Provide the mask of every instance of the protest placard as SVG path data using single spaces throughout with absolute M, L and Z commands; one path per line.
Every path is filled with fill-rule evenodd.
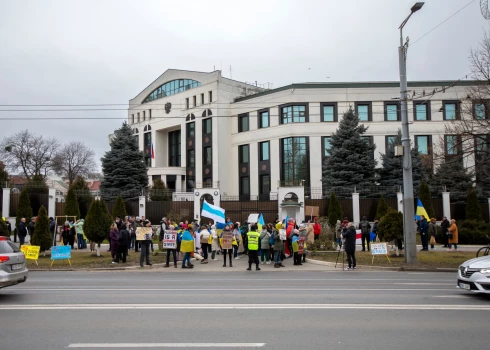
M 141 240 L 151 240 L 152 238 L 152 228 L 150 227 L 138 227 L 136 230 L 136 240 L 140 241 Z
M 52 259 L 51 266 L 52 266 L 55 260 L 68 260 L 68 261 L 71 267 L 70 257 L 71 259 L 71 247 L 69 246 L 52 246 L 51 249 L 51 261 Z
M 391 262 L 388 255 L 389 250 L 388 249 L 388 243 L 373 243 L 370 245 L 372 257 L 372 265 L 374 262 L 374 257 L 378 255 L 385 255 L 388 261 L 391 263 Z
M 222 249 L 233 249 L 232 242 L 233 244 L 233 237 L 231 232 L 223 232 L 222 237 Z
M 22 245 L 20 248 L 20 249 L 24 254 L 26 259 L 33 260 L 37 260 L 39 255 L 40 250 L 40 246 L 36 246 Z
M 301 255 L 305 254 L 305 248 L 304 250 L 305 241 L 305 237 L 302 236 L 298 238 L 298 254 Z
M 285 241 L 287 238 L 287 234 L 285 229 L 281 229 L 280 228 L 279 233 L 280 240 Z
M 177 245 L 177 231 L 171 230 L 165 230 L 163 238 L 163 249 L 176 249 Z

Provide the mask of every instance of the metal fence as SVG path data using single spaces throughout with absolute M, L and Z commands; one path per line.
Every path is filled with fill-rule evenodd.
M 48 210 L 49 200 L 49 195 L 47 194 L 33 193 L 29 193 L 29 198 L 33 214 L 33 216 L 37 216 L 39 210 L 42 205 Z M 19 207 L 20 197 L 21 193 L 10 193 L 10 216 L 13 217 L 17 215 L 18 205 Z
M 146 202 L 145 213 L 147 218 L 154 224 L 160 222 L 163 217 L 168 217 L 170 216 L 177 221 L 183 221 L 187 220 L 191 221 L 193 219 L 194 211 L 194 201 L 152 201 Z

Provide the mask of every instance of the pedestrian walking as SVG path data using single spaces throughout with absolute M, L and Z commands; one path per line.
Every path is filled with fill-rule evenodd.
M 110 235 L 110 239 L 111 243 L 110 246 L 112 258 L 114 260 L 111 262 L 115 264 L 118 259 L 117 258 L 118 252 L 118 248 L 119 234 L 118 227 L 117 223 L 114 223 L 111 228 Z
M 356 259 L 355 255 L 356 245 L 356 229 L 352 223 L 348 223 L 346 226 L 346 231 L 342 235 L 344 239 L 344 249 L 347 255 L 348 266 L 345 270 L 351 270 L 356 269 Z
M 458 252 L 458 228 L 456 224 L 456 220 L 452 219 L 450 221 L 451 224 L 448 230 L 448 251 L 451 251 L 452 245 L 454 245 L 454 250 Z
M 130 234 L 125 223 L 122 223 L 120 227 L 122 228 L 119 232 L 119 236 L 117 244 L 117 248 L 116 263 L 119 263 L 120 258 L 122 263 L 126 263 L 126 259 L 128 251 L 128 247 L 130 239 Z
M 435 248 L 437 232 L 436 220 L 435 218 L 431 218 L 430 220 L 429 227 L 429 232 L 431 249 L 433 250 Z
M 259 242 L 260 235 L 257 231 L 258 228 L 256 223 L 251 226 L 251 231 L 247 233 L 248 247 L 249 265 L 249 266 L 247 270 L 250 271 L 253 262 L 256 266 L 256 271 L 260 271 L 258 256 Z
M 270 264 L 269 243 L 271 235 L 270 234 L 267 230 L 267 226 L 263 226 L 262 231 L 261 230 L 259 241 L 260 241 L 261 257 L 261 264 Z
M 371 226 L 369 222 L 367 221 L 367 217 L 363 216 L 362 220 L 359 225 L 359 228 L 361 231 L 362 251 L 366 251 L 366 241 L 367 243 L 367 251 L 370 251 L 370 234 Z

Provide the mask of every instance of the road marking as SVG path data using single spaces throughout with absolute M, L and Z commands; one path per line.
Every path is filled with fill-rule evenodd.
M 142 292 L 147 291 L 170 292 L 182 291 L 203 292 L 207 291 L 212 292 L 243 291 L 247 292 L 254 291 L 278 291 L 282 292 L 287 291 L 302 291 L 300 292 L 309 291 L 435 291 L 454 290 L 454 287 L 448 288 L 374 288 L 356 288 L 353 286 L 350 288 L 307 288 L 309 289 L 301 288 L 224 288 L 191 288 L 193 287 L 185 288 L 26 288 L 18 289 L 18 291 L 74 291 L 76 292 L 85 291 L 83 292 L 92 291 L 96 292 L 101 291 L 135 291 Z
M 449 282 L 445 283 L 438 283 L 420 282 L 411 283 L 413 282 L 408 282 L 406 283 L 392 283 L 395 285 L 446 285 L 450 284 Z M 453 281 L 452 281 L 453 283 L 455 282 Z
M 70 344 L 67 348 L 257 348 L 264 347 L 266 343 L 80 343 L 76 344 Z
M 403 305 L 377 304 L 141 304 L 137 305 L 119 304 L 36 304 L 32 305 L 0 305 L 0 310 L 93 310 L 156 310 L 158 309 L 181 310 L 276 310 L 280 309 L 284 310 L 307 309 L 328 309 L 359 310 L 361 309 L 370 310 L 439 310 L 490 311 L 490 305 L 442 305 L 438 304 L 418 305 L 413 305 L 407 304 Z

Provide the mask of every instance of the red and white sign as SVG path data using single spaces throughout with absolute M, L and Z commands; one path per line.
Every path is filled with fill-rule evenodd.
M 167 230 L 164 232 L 163 243 L 163 249 L 176 249 L 177 245 L 177 231 L 171 231 Z

